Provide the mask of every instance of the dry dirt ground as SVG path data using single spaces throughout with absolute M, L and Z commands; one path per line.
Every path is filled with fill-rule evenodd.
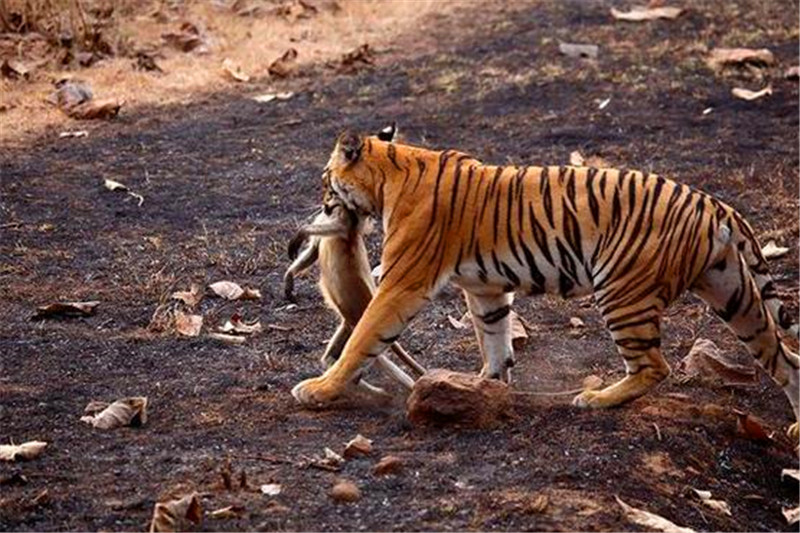
M 54 131 L 0 153 L 0 437 L 5 441 L 45 440 L 51 444 L 34 462 L 0 464 L 0 530 L 130 530 L 146 528 L 155 501 L 165 495 L 197 490 L 207 511 L 234 504 L 242 507 L 241 517 L 203 522 L 205 530 L 641 530 L 624 517 L 613 496 L 698 530 L 789 530 L 780 509 L 798 504 L 798 486 L 780 479 L 781 468 L 797 467 L 797 457 L 782 433 L 792 416 L 785 397 L 765 377 L 753 386 L 709 386 L 676 373 L 654 393 L 621 409 L 588 413 L 570 406 L 570 396 L 517 396 L 515 419 L 492 430 L 411 427 L 399 406 L 312 411 L 297 407 L 288 392 L 296 382 L 319 373 L 317 359 L 336 324 L 309 278 L 298 280 L 298 307 L 288 309 L 280 294 L 286 241 L 320 201 L 320 172 L 337 133 L 346 126 L 370 132 L 396 119 L 412 141 L 435 147 L 456 147 L 491 162 L 564 163 L 572 150 L 601 155 L 613 164 L 656 171 L 710 192 L 741 210 L 763 240 L 771 236 L 794 250 L 772 264 L 779 291 L 796 314 L 798 299 L 798 86 L 774 69 L 767 72 L 775 94 L 756 103 L 732 99 L 730 88 L 741 83 L 756 89 L 767 82 L 739 76 L 716 77 L 704 64 L 705 47 L 736 45 L 771 48 L 783 68 L 797 63 L 797 9 L 784 2 L 696 2 L 680 19 L 633 25 L 613 22 L 607 2 L 594 2 L 464 3 L 422 21 L 377 53 L 375 67 L 342 76 L 320 68 L 272 86 L 297 93 L 287 101 L 258 104 L 248 97 L 255 87 L 206 95 L 188 104 L 126 109 L 116 121 L 94 126 L 88 138 L 58 139 Z M 530 342 L 516 355 L 515 387 L 529 392 L 574 389 L 588 373 L 612 381 L 622 376 L 622 363 L 589 302 L 520 298 L 515 308 L 532 326 Z M 220 324 L 234 312 L 288 329 L 271 329 L 236 347 L 204 337 L 188 339 L 147 329 L 155 312 L 172 291 L 227 278 L 262 290 L 261 301 L 224 304 L 208 297 L 201 305 L 208 327 Z M 457 291 L 447 289 L 403 335 L 401 342 L 427 366 L 475 371 L 477 346 L 468 332 L 451 328 L 446 315 L 460 316 L 465 309 Z M 671 307 L 665 321 L 664 353 L 674 368 L 697 337 L 706 337 L 747 361 L 744 350 L 702 303 L 689 295 Z M 142 394 L 151 400 L 146 426 L 101 432 L 78 421 L 87 402 Z M 374 440 L 373 456 L 347 462 L 338 474 L 305 466 L 327 446 L 337 450 L 358 432 Z M 32 322 L 34 307 L 55 300 L 101 300 L 96 317 Z M 739 436 L 730 411 L 735 408 L 759 416 L 774 439 L 762 444 Z M 364 493 L 356 504 L 335 504 L 326 494 L 340 476 L 354 481 Z M 600 44 L 598 61 L 570 59 L 558 54 L 558 40 Z M 406 464 L 399 476 L 377 477 L 370 472 L 378 457 L 391 452 Z M 730 503 L 731 517 L 702 505 L 691 493 L 692 486 Z M 103 178 L 119 180 L 144 197 L 144 202 L 103 189 Z M 247 488 L 225 488 L 225 472 L 246 473 Z M 282 493 L 271 498 L 256 490 L 263 483 L 281 483 Z M 581 316 L 587 327 L 574 331 L 568 319 Z M 550 501 L 543 511 L 533 504 L 543 494 Z

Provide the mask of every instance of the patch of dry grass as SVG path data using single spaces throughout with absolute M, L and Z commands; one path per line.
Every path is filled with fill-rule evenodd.
M 178 52 L 163 48 L 164 59 L 156 59 L 164 74 L 134 70 L 131 58 L 118 57 L 102 61 L 95 66 L 76 72 L 57 70 L 35 72 L 31 81 L 0 79 L 0 142 L 18 142 L 51 129 L 84 129 L 88 124 L 73 121 L 45 102 L 54 81 L 66 76 L 75 76 L 90 83 L 97 98 L 112 97 L 126 101 L 122 114 L 138 106 L 186 103 L 200 95 L 231 89 L 236 83 L 222 74 L 223 59 L 230 58 L 255 80 L 251 85 L 263 91 L 269 65 L 290 47 L 298 51 L 299 68 L 335 59 L 365 42 L 378 51 L 392 50 L 400 37 L 434 9 L 438 12 L 452 5 L 451 1 L 418 0 L 411 2 L 380 2 L 376 0 L 351 1 L 341 0 L 339 12 L 321 11 L 311 18 L 292 21 L 270 13 L 258 18 L 237 16 L 228 9 L 211 2 L 190 2 L 169 20 L 153 16 L 153 10 L 139 9 L 119 22 L 118 33 L 136 40 L 137 47 L 161 46 L 161 34 L 176 31 L 182 21 L 192 22 L 208 36 L 208 54 Z M 71 0 L 52 0 L 68 4 Z

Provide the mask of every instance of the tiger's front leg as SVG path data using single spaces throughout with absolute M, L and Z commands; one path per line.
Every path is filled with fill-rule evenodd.
M 382 282 L 344 347 L 342 355 L 322 376 L 302 381 L 292 389 L 292 394 L 298 402 L 304 405 L 318 405 L 328 403 L 345 393 L 348 388 L 359 381 L 363 373 L 387 347 L 397 340 L 407 324 L 426 302 L 426 293 L 420 290 L 394 289 Z
M 510 383 L 510 368 L 514 366 L 514 358 L 510 322 L 511 311 L 510 307 L 513 301 L 514 293 L 484 294 L 475 294 L 465 290 L 464 292 L 471 315 L 483 362 L 483 366 L 480 375 L 492 379 L 499 379 L 506 383 Z

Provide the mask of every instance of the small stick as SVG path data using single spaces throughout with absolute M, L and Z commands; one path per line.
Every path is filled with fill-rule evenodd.
M 659 426 L 654 422 L 653 424 L 656 434 L 658 442 L 662 440 L 662 437 Z

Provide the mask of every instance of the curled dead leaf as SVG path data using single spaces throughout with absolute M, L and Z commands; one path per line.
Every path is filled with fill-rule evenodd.
M 758 67 L 763 66 L 769 66 L 775 64 L 775 58 L 771 51 L 765 48 L 761 49 L 735 48 L 716 48 L 711 51 L 707 60 L 709 67 L 717 71 L 729 66 L 753 65 Z
M 286 50 L 283 55 L 271 63 L 268 68 L 268 73 L 273 76 L 283 78 L 290 76 L 297 69 L 296 61 L 298 54 L 297 49 L 291 48 Z
M 89 424 L 96 428 L 106 430 L 124 426 L 139 427 L 146 423 L 147 415 L 147 397 L 128 397 L 117 400 L 111 404 L 107 405 L 101 402 L 93 401 L 88 404 L 85 410 L 86 416 L 81 417 L 81 421 Z
M 343 455 L 345 459 L 350 459 L 358 456 L 371 454 L 372 448 L 372 440 L 366 438 L 360 434 L 359 434 L 346 444 Z
M 0 66 L 0 74 L 5 77 L 12 79 L 28 79 L 32 71 L 32 67 L 20 61 L 12 59 L 5 59 Z
M 237 313 L 232 316 L 220 329 L 223 333 L 235 333 L 249 335 L 263 331 L 262 324 L 258 320 L 251 323 L 244 322 L 241 316 Z
M 250 80 L 250 76 L 244 72 L 242 68 L 239 64 L 228 58 L 223 60 L 222 68 L 223 72 L 228 76 L 235 81 L 242 82 L 247 82 Z
M 198 525 L 202 523 L 203 511 L 198 494 L 194 493 L 178 499 L 174 499 L 169 501 L 156 503 L 153 514 L 149 531 L 152 533 L 157 532 L 168 532 L 187 531 L 191 530 L 192 525 Z
M 738 410 L 733 410 L 733 412 L 737 417 L 737 433 L 746 439 L 758 442 L 768 442 L 772 440 L 764 428 L 763 422 L 756 417 L 748 413 Z
M 360 69 L 374 64 L 374 59 L 372 51 L 367 43 L 365 43 L 342 55 L 339 66 L 339 71 L 347 73 L 353 73 Z
M 188 22 L 183 22 L 177 32 L 165 33 L 161 35 L 162 40 L 168 45 L 180 51 L 185 52 L 195 51 L 203 53 L 207 51 L 206 41 L 205 37 L 200 30 L 195 24 Z
M 660 19 L 675 19 L 683 12 L 683 8 L 665 6 L 657 7 L 633 6 L 629 12 L 623 12 L 611 7 L 611 13 L 614 18 L 618 20 L 633 22 L 637 22 Z
M 794 479 L 796 481 L 800 481 L 800 469 L 783 469 L 781 473 L 781 477 L 782 481 L 787 476 Z
M 172 293 L 171 298 L 182 302 L 189 307 L 192 308 L 196 307 L 202 300 L 204 295 L 200 285 L 193 283 L 188 291 L 177 291 Z
M 694 529 L 680 526 L 661 516 L 634 507 L 629 505 L 623 501 L 617 496 L 615 496 L 616 501 L 622 508 L 626 518 L 632 522 L 651 530 L 657 530 L 666 533 L 695 533 Z
M 361 492 L 356 484 L 348 480 L 338 480 L 331 489 L 329 493 L 330 497 L 337 502 L 346 503 L 351 503 L 357 501 L 361 498 Z
M 569 57 L 578 58 L 582 58 L 597 59 L 599 52 L 599 48 L 597 45 L 585 44 L 563 43 L 559 43 L 559 52 Z
M 742 365 L 735 362 L 728 353 L 721 351 L 714 342 L 708 339 L 698 338 L 693 345 L 688 354 L 678 365 L 688 377 L 697 377 L 714 380 L 720 380 L 725 384 L 750 384 L 754 382 L 756 374 L 753 365 Z
M 17 445 L 0 445 L 0 461 L 30 460 L 39 456 L 44 450 L 48 443 L 41 441 L 30 441 Z
M 229 300 L 239 300 L 260 299 L 261 295 L 260 291 L 256 289 L 243 288 L 236 283 L 229 281 L 219 281 L 208 286 L 216 295 Z
M 727 502 L 720 500 L 712 499 L 712 493 L 709 491 L 699 490 L 695 488 L 692 488 L 693 492 L 699 497 L 702 503 L 711 508 L 729 516 L 732 516 L 730 508 Z
M 181 335 L 189 337 L 195 337 L 199 335 L 201 331 L 203 323 L 203 315 L 194 315 L 185 313 L 181 311 L 175 311 L 175 330 Z
M 85 302 L 58 302 L 38 307 L 33 317 L 35 319 L 39 319 L 60 316 L 69 317 L 90 316 L 94 314 L 100 303 L 99 301 L 89 301 Z
M 732 95 L 737 98 L 748 101 L 753 101 L 772 94 L 773 92 L 772 87 L 773 86 L 769 85 L 761 90 L 757 91 L 753 91 L 746 89 L 737 87 L 732 89 L 731 92 Z
M 585 323 L 584 322 L 581 318 L 577 317 L 571 317 L 569 321 L 571 327 L 576 329 L 585 327 Z
M 785 247 L 778 246 L 774 240 L 770 240 L 761 250 L 763 257 L 767 259 L 772 259 L 781 257 L 785 255 L 789 252 L 789 248 Z
M 107 98 L 105 99 L 88 101 L 69 108 L 66 113 L 72 118 L 80 120 L 111 119 L 117 116 L 121 107 L 125 102 L 114 98 Z
M 105 179 L 104 184 L 105 188 L 111 191 L 127 191 L 128 187 L 122 183 L 109 179 Z
M 280 93 L 268 93 L 257 95 L 252 97 L 253 100 L 259 103 L 268 103 L 274 100 L 283 101 L 281 100 L 286 100 L 294 96 L 294 92 L 282 92 Z

